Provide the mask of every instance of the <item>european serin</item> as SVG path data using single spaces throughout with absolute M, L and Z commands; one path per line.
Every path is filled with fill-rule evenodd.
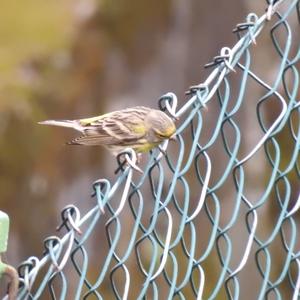
M 109 149 L 115 156 L 127 148 L 131 148 L 138 153 L 146 152 L 160 145 L 164 140 L 172 138 L 176 130 L 173 120 L 162 111 L 140 106 L 137 107 L 129 108 L 90 118 L 74 120 L 49 120 L 38 123 L 41 124 L 68 127 L 80 131 L 83 135 L 72 140 L 67 144 L 76 145 L 102 145 Z

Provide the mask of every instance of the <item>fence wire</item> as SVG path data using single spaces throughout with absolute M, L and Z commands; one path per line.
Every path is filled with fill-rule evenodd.
M 20 285 L 17 299 L 253 299 L 300 299 L 300 244 L 297 235 L 300 201 L 299 189 L 300 167 L 299 163 L 300 125 L 299 105 L 300 17 L 299 1 L 268 1 L 265 13 L 259 17 L 253 13 L 248 14 L 245 22 L 238 24 L 234 30 L 239 41 L 231 48 L 222 48 L 220 52 L 206 67 L 212 70 L 206 81 L 189 88 L 187 101 L 179 109 L 175 93 L 168 93 L 159 100 L 160 108 L 179 120 L 176 142 L 162 145 L 164 151 L 154 150 L 146 159 L 142 175 L 136 172 L 133 167 L 136 162 L 136 154 L 129 149 L 118 157 L 120 167 L 114 184 L 104 178 L 93 183 L 92 208 L 84 214 L 74 205 L 67 206 L 62 212 L 61 237 L 51 236 L 44 241 L 44 254 L 42 258 L 30 257 L 19 266 Z M 261 53 L 268 42 L 268 56 L 261 58 Z

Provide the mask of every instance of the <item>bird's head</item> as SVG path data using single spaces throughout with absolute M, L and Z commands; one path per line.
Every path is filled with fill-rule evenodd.
M 163 112 L 159 110 L 152 110 L 147 116 L 145 121 L 146 125 L 148 128 L 148 137 L 149 141 L 156 143 L 159 143 L 166 139 L 170 139 L 175 133 L 176 132 L 176 128 L 175 124 L 171 118 L 166 114 Z

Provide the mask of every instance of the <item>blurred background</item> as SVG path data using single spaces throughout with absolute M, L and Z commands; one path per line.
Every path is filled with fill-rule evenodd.
M 46 119 L 73 119 L 91 116 L 136 105 L 144 105 L 157 108 L 159 96 L 172 90 L 183 100 L 185 91 L 191 84 L 198 83 L 207 76 L 202 66 L 213 58 L 222 46 L 232 45 L 235 39 L 231 29 L 244 18 L 246 9 L 244 1 L 233 1 L 227 14 L 222 13 L 230 3 L 216 0 L 197 1 L 163 0 L 158 2 L 135 0 L 101 1 L 91 0 L 69 1 L 46 1 L 30 0 L 21 2 L 17 1 L 2 0 L 0 38 L 0 201 L 1 209 L 10 215 L 11 223 L 8 257 L 9 262 L 15 265 L 31 255 L 41 255 L 42 240 L 54 231 L 59 221 L 59 213 L 66 204 L 72 203 L 90 206 L 87 200 L 91 190 L 91 183 L 98 178 L 114 176 L 112 166 L 116 166 L 115 159 L 98 146 L 94 148 L 65 146 L 65 142 L 77 134 L 71 130 L 41 126 L 36 122 Z M 221 9 L 215 10 L 216 4 Z
M 159 97 L 169 91 L 176 93 L 180 101 L 179 106 L 187 99 L 184 94 L 190 85 L 200 83 L 211 72 L 202 67 L 218 54 L 221 47 L 234 45 L 236 38 L 231 31 L 237 23 L 244 22 L 246 14 L 251 12 L 264 13 L 265 1 L 215 0 L 165 0 L 155 1 L 133 0 L 115 0 L 42 1 L 36 0 L 19 1 L 2 0 L 0 14 L 0 71 L 0 208 L 11 217 L 11 230 L 6 260 L 15 266 L 31 255 L 42 256 L 42 241 L 49 235 L 53 235 L 60 220 L 60 212 L 65 205 L 73 203 L 84 210 L 92 207 L 95 203 L 89 202 L 91 191 L 91 182 L 104 177 L 115 180 L 116 160 L 101 148 L 66 146 L 65 142 L 77 135 L 72 130 L 41 126 L 36 122 L 47 119 L 73 119 L 92 116 L 136 105 L 144 105 L 157 108 Z M 258 63 L 273 59 L 263 49 L 269 45 L 261 43 Z

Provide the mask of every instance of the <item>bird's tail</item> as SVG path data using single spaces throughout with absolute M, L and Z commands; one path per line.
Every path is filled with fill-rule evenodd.
M 79 131 L 82 131 L 82 127 L 79 123 L 78 121 L 74 120 L 48 120 L 44 121 L 38 122 L 38 124 L 54 126 L 58 126 L 72 128 Z

